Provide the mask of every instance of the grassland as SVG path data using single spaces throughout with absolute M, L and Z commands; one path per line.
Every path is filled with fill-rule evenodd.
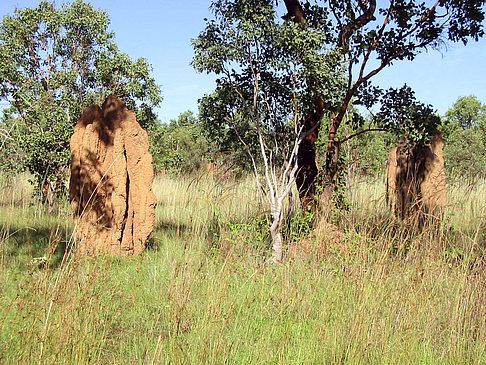
M 55 216 L 50 216 L 33 199 L 25 176 L 0 178 L 0 363 L 85 364 L 150 364 L 154 363 L 195 364 L 486 364 L 486 290 L 485 286 L 486 204 L 486 182 L 449 185 L 449 206 L 441 226 L 412 232 L 392 219 L 384 201 L 382 180 L 355 182 L 347 193 L 348 210 L 331 212 L 327 222 L 308 234 L 305 216 L 294 220 L 287 230 L 288 244 L 284 263 L 274 266 L 267 265 L 269 242 L 264 226 L 264 212 L 250 180 L 219 179 L 208 176 L 172 179 L 166 176 L 158 176 L 153 186 L 158 202 L 156 228 L 147 251 L 139 257 L 128 259 L 101 257 L 94 259 L 76 257 L 71 248 L 74 225 L 67 204 L 62 205 Z

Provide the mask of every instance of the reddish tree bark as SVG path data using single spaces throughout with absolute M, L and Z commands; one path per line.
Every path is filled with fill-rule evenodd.
M 284 17 L 287 19 L 292 19 L 292 18 L 298 23 L 302 23 L 305 19 L 305 15 L 301 6 L 298 0 L 284 0 L 287 10 L 288 14 Z
M 315 199 L 316 193 L 316 182 L 318 174 L 316 144 L 319 134 L 319 129 L 318 125 L 323 116 L 324 110 L 324 104 L 323 100 L 320 96 L 315 103 L 315 110 L 307 115 L 303 122 L 303 133 L 306 133 L 306 136 L 300 145 L 297 156 L 298 166 L 296 181 L 299 193 L 299 197 L 304 208 L 314 212 L 316 208 L 317 200 Z
M 304 209 L 309 209 L 314 213 L 317 208 L 318 200 L 316 197 L 316 189 L 317 177 L 319 173 L 316 161 L 317 156 L 316 151 L 316 144 L 319 133 L 318 125 L 324 114 L 324 95 L 316 98 L 313 111 L 304 117 L 303 122 L 303 132 L 308 133 L 301 145 L 298 152 L 298 170 L 296 178 L 300 199 Z M 322 175 L 322 179 L 326 205 L 329 200 L 337 171 L 338 156 L 340 147 L 340 142 L 336 140 L 336 134 L 346 112 L 349 103 L 357 88 L 365 79 L 361 79 L 349 90 L 342 105 L 341 109 L 335 117 L 329 131 L 327 148 L 325 169 Z M 343 25 L 340 31 L 338 39 L 338 46 L 346 50 L 348 49 L 349 39 L 353 33 L 374 19 L 374 13 L 376 9 L 376 0 L 371 0 L 365 3 L 360 3 L 363 13 L 348 24 Z M 284 17 L 301 24 L 305 21 L 305 14 L 298 0 L 284 0 L 288 14 Z M 311 85 L 315 84 L 315 80 L 311 80 L 309 84 Z
M 324 101 L 322 97 L 318 97 L 315 103 L 314 111 L 304 117 L 303 122 L 303 133 L 307 134 L 299 147 L 297 158 L 298 162 L 298 168 L 296 180 L 300 200 L 304 209 L 310 209 L 313 213 L 317 208 L 316 192 L 316 181 L 318 174 L 318 169 L 316 161 L 316 143 L 318 139 L 319 131 L 318 125 L 323 116 L 324 110 Z M 284 0 L 288 13 L 285 17 L 301 24 L 305 21 L 305 15 L 301 6 L 298 0 Z M 311 80 L 310 84 L 314 83 Z

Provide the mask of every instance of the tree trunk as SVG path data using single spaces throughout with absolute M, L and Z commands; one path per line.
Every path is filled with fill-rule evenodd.
M 316 144 L 318 137 L 318 125 L 324 113 L 324 102 L 322 94 L 316 98 L 313 111 L 303 119 L 304 132 L 312 131 L 303 142 L 298 151 L 298 164 L 297 181 L 300 199 L 305 209 L 309 209 L 313 212 L 317 211 L 318 203 L 316 187 L 318 171 L 316 161 Z M 337 131 L 342 121 L 352 97 L 356 92 L 359 86 L 366 80 L 360 76 L 359 80 L 349 89 L 344 99 L 339 113 L 335 116 L 329 131 L 325 170 L 322 175 L 323 188 L 331 197 L 338 166 L 339 144 L 336 140 Z M 373 19 L 376 6 L 376 0 L 370 0 L 365 3 L 360 3 L 363 13 L 358 17 L 354 18 L 347 24 L 340 24 L 341 28 L 337 42 L 337 46 L 348 52 L 349 40 L 354 33 Z M 303 24 L 305 20 L 305 15 L 298 0 L 284 0 L 288 13 L 284 18 L 291 19 L 296 23 Z M 325 206 L 320 209 L 326 210 L 330 199 L 325 198 Z M 315 84 L 315 80 L 309 80 L 310 87 Z M 384 67 L 387 63 L 383 63 L 378 70 Z
M 319 133 L 318 125 L 323 115 L 323 103 L 320 97 L 316 102 L 316 110 L 305 118 L 304 122 L 303 133 L 307 134 L 300 145 L 298 150 L 297 157 L 298 168 L 296 176 L 296 181 L 300 199 L 303 209 L 315 213 L 317 208 L 316 189 L 316 182 L 318 174 L 318 169 L 316 161 L 317 156 L 316 149 L 316 143 L 318 139 Z
M 297 157 L 298 168 L 296 176 L 296 181 L 300 199 L 303 209 L 315 213 L 317 209 L 316 188 L 316 182 L 318 174 L 318 169 L 316 161 L 316 143 L 318 139 L 319 131 L 318 125 L 323 116 L 324 110 L 324 99 L 320 96 L 316 99 L 313 111 L 304 117 L 303 122 L 303 133 L 307 134 L 305 138 L 299 146 Z M 305 15 L 301 6 L 298 0 L 284 0 L 288 13 L 284 18 L 291 19 L 295 22 L 301 24 L 305 21 Z M 315 82 L 310 79 L 311 86 Z
M 282 227 L 279 221 L 274 218 L 274 221 L 272 225 L 270 230 L 273 244 L 272 249 L 272 254 L 270 259 L 270 263 L 275 264 L 281 262 L 283 257 L 283 242 L 281 230 Z
M 340 143 L 332 140 L 328 149 L 326 153 L 326 162 L 323 173 L 321 173 L 322 177 L 322 190 L 320 194 L 318 202 L 319 212 L 321 216 L 325 216 L 328 212 L 330 203 L 334 192 L 336 175 L 338 171 L 338 167 L 340 147 Z
M 303 23 L 305 19 L 305 15 L 301 6 L 299 2 L 299 0 L 284 0 L 287 10 L 288 14 L 283 18 L 286 19 L 292 19 L 296 22 L 299 23 Z
M 281 262 L 283 257 L 283 248 L 282 227 L 282 223 L 283 202 L 287 194 L 278 197 L 272 204 L 271 208 L 272 224 L 270 230 L 273 245 L 272 250 L 272 254 L 270 259 L 270 263 L 275 264 Z

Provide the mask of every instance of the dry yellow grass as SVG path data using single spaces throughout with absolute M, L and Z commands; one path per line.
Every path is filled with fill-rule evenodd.
M 153 237 L 153 247 L 140 257 L 129 259 L 106 258 L 74 260 L 60 265 L 61 250 L 49 256 L 55 244 L 67 241 L 71 230 L 68 211 L 59 210 L 59 216 L 50 217 L 26 195 L 21 183 L 10 185 L 12 190 L 4 195 L 0 216 L 0 363 L 154 363 L 335 364 L 480 364 L 486 362 L 486 279 L 484 259 L 484 191 L 481 186 L 451 188 L 449 209 L 442 227 L 412 234 L 398 225 L 387 214 L 381 181 L 356 184 L 349 193 L 350 211 L 332 212 L 330 219 L 333 223 L 322 227 L 321 231 L 291 243 L 286 260 L 282 265 L 269 267 L 265 261 L 265 239 L 256 219 L 262 212 L 251 178 L 241 182 L 229 180 L 215 181 L 212 177 L 174 178 L 160 175 L 153 186 L 158 199 L 157 230 Z M 50 267 L 31 260 L 45 255 Z M 209 235 L 215 224 L 218 228 L 217 235 Z

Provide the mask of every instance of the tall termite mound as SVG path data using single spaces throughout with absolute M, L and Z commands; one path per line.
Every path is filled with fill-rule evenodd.
M 387 188 L 387 200 L 391 203 L 395 216 L 400 219 L 415 218 L 421 224 L 440 220 L 446 205 L 446 192 L 443 150 L 444 143 L 440 132 L 435 132 L 430 144 L 407 149 L 403 143 L 392 149 L 389 154 L 386 178 Z
M 127 109 L 125 103 L 111 94 L 101 107 L 94 105 L 86 108 L 75 127 L 70 146 L 72 156 L 70 187 L 71 206 L 77 218 L 77 251 L 84 255 L 94 255 L 102 253 L 120 256 L 129 256 L 141 253 L 145 248 L 146 241 L 154 228 L 156 199 L 152 189 L 154 173 L 147 134 L 138 123 L 133 112 Z

